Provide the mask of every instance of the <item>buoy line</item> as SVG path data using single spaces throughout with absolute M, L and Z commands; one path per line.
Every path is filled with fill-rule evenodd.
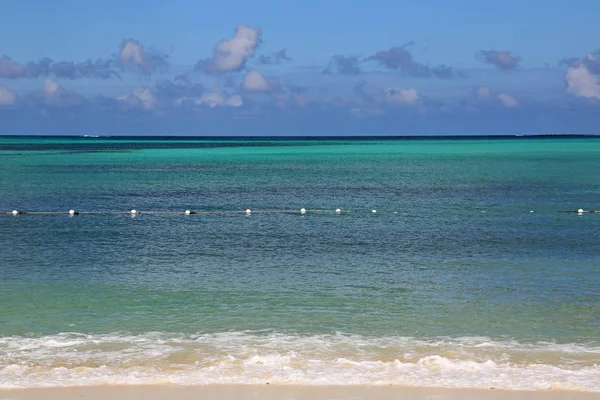
M 253 210 L 249 208 L 243 210 L 214 210 L 208 211 L 188 210 L 178 211 L 163 211 L 141 210 L 132 209 L 128 211 L 79 211 L 72 209 L 65 211 L 23 211 L 25 210 L 0 211 L 0 214 L 17 216 L 18 215 L 67 215 L 71 216 L 80 215 L 127 215 L 136 216 L 141 214 L 154 215 L 209 215 L 240 214 L 251 215 L 256 213 L 267 214 L 296 214 L 305 215 L 311 213 L 318 213 L 325 214 L 332 213 L 336 214 L 363 213 L 368 213 L 374 215 L 379 214 L 376 209 L 367 210 L 343 209 L 338 208 L 334 210 L 330 209 L 308 209 L 304 208 L 296 209 L 271 209 Z M 558 213 L 574 213 L 580 215 L 587 213 L 600 213 L 600 210 L 585 210 L 580 208 L 576 210 L 559 210 Z M 389 213 L 398 214 L 398 211 L 389 211 Z M 522 212 L 535 213 L 531 210 Z M 485 213 L 485 209 L 480 212 Z
M 338 208 L 334 210 L 322 209 L 308 209 L 304 208 L 298 209 L 275 209 L 253 210 L 249 208 L 244 210 L 223 210 L 201 211 L 192 210 L 176 211 L 150 211 L 132 209 L 128 211 L 77 211 L 73 209 L 66 211 L 20 211 L 16 210 L 10 211 L 0 211 L 0 214 L 17 215 L 67 215 L 71 216 L 80 215 L 130 215 L 134 216 L 142 214 L 155 215 L 204 215 L 227 214 L 245 214 L 249 215 L 255 213 L 281 213 L 306 215 L 308 213 L 332 213 L 336 214 L 347 213 L 358 213 L 358 210 L 343 210 Z
M 561 210 L 558 212 L 565 213 L 575 213 L 579 214 L 588 213 L 600 213 L 600 210 L 589 210 L 580 209 L 576 210 Z

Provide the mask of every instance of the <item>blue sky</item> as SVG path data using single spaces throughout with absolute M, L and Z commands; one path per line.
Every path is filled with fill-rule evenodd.
M 600 1 L 582 0 L 576 3 L 564 1 L 377 1 L 234 1 L 224 2 L 174 1 L 168 2 L 126 1 L 82 2 L 68 1 L 4 2 L 0 8 L 0 134 L 82 134 L 246 135 L 443 134 L 600 133 L 600 24 Z

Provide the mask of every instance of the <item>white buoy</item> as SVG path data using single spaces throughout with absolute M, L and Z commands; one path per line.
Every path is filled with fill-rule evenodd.
M 132 215 L 138 214 L 136 213 L 138 212 L 134 209 L 133 209 L 130 211 Z
M 72 209 L 70 209 L 68 213 L 69 213 L 70 216 L 74 216 L 75 215 L 75 211 Z
M 340 212 L 341 214 L 341 210 L 342 209 L 338 208 L 334 211 L 339 214 Z
M 584 210 L 580 208 L 580 209 L 577 210 L 578 213 L 583 213 L 584 211 Z
M 251 212 L 251 208 L 250 210 L 249 208 L 245 210 L 246 214 L 251 214 L 252 210 Z
M 190 215 L 191 213 L 191 211 L 189 210 L 185 210 L 185 215 Z
M 18 216 L 18 211 L 17 210 L 13 210 L 12 213 L 12 215 L 16 216 L 17 214 Z
M 376 213 L 377 212 L 374 208 L 372 211 L 372 213 Z
M 306 214 L 306 209 L 305 208 L 301 208 L 300 210 L 301 214 Z

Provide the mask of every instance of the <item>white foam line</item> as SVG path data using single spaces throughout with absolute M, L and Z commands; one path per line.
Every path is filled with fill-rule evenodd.
M 450 338 L 372 337 L 340 334 L 324 335 L 297 335 L 263 332 L 230 332 L 207 334 L 183 334 L 150 332 L 143 334 L 111 333 L 98 335 L 73 333 L 36 337 L 0 337 L 0 388 L 122 384 L 142 384 L 171 383 L 184 385 L 211 384 L 262 384 L 267 383 L 309 385 L 389 385 L 440 387 L 487 388 L 522 390 L 558 389 L 600 392 L 600 367 L 595 361 L 600 353 L 600 343 L 573 343 L 559 344 L 551 342 L 521 343 L 514 340 L 499 340 L 483 337 Z

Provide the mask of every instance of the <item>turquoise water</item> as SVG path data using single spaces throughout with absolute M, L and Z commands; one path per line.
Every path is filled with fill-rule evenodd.
M 179 384 L 232 383 L 367 384 L 528 389 L 600 390 L 600 213 L 559 213 L 563 210 L 600 209 L 600 138 L 326 139 L 192 139 L 0 137 L 0 211 L 58 211 L 62 214 L 0 216 L 0 387 L 172 382 Z M 67 215 L 68 211 L 118 211 L 123 213 Z M 144 211 L 177 211 L 181 213 L 153 215 Z M 185 209 L 201 212 L 195 215 L 182 215 Z M 142 213 L 132 218 L 130 208 Z

